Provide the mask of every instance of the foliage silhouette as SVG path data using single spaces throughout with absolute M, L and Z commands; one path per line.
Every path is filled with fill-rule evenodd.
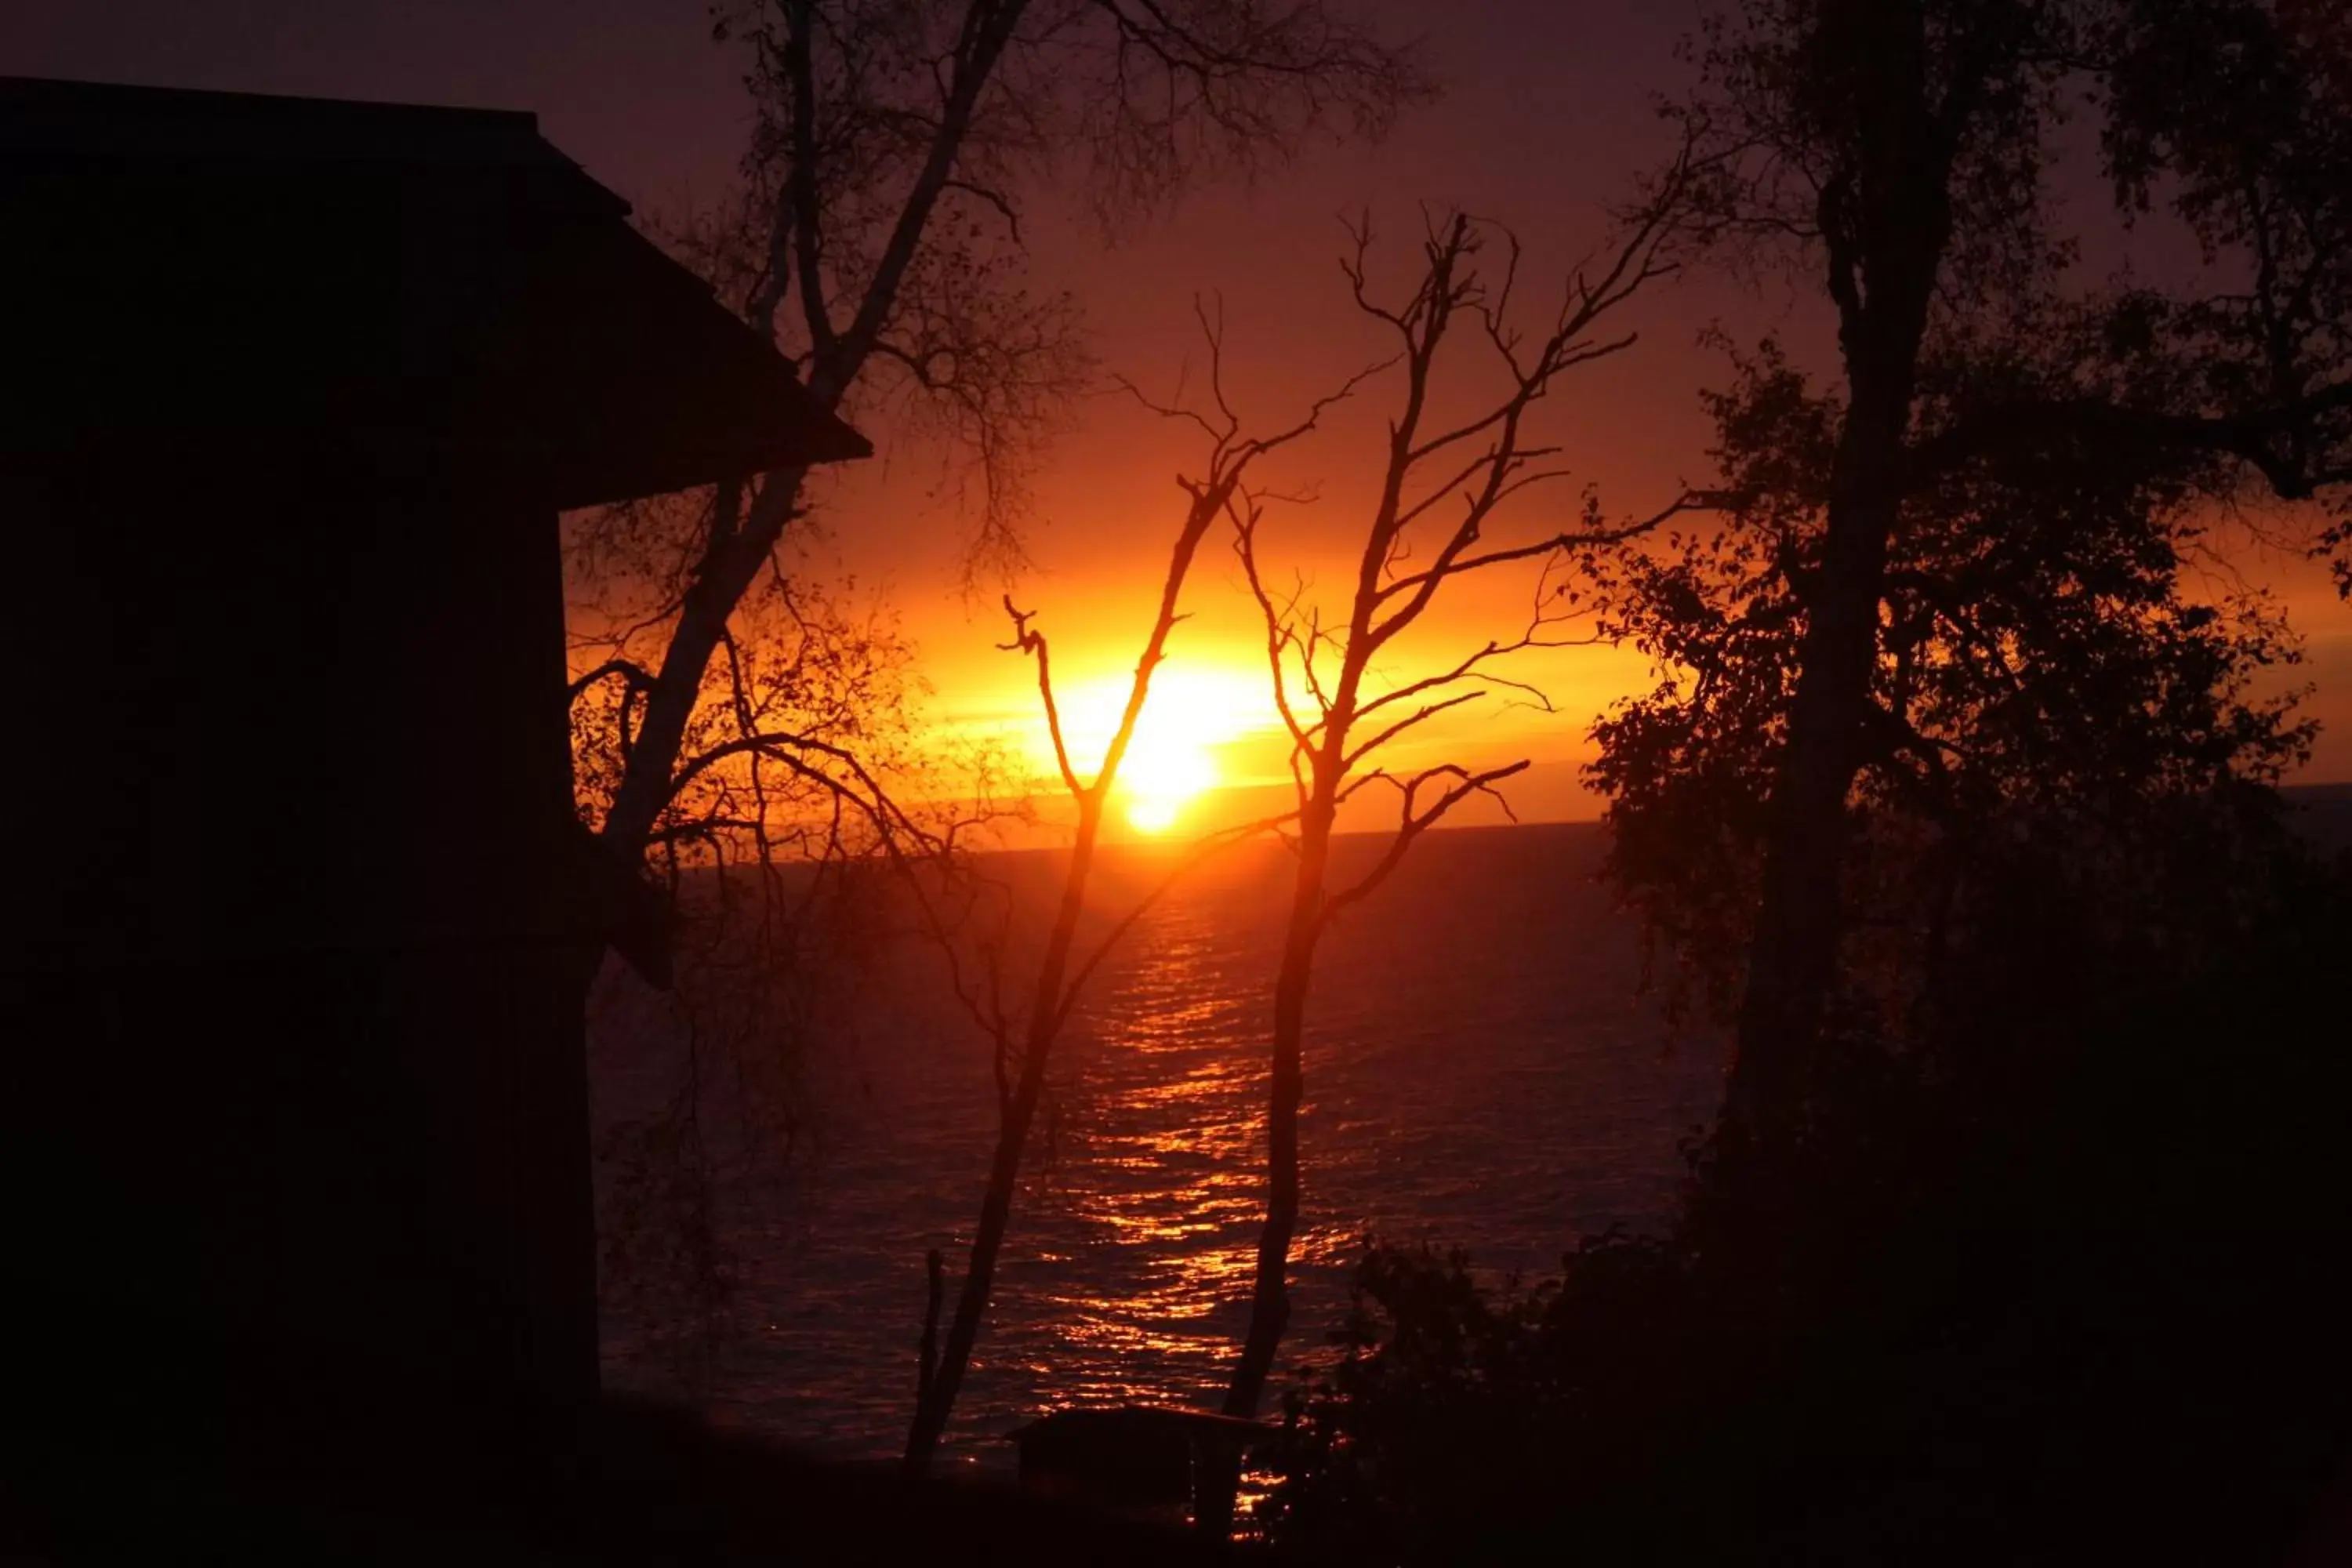
M 2279 1561 L 2315 1507 L 2352 1426 L 2352 1360 L 2336 1329 L 2349 1303 L 2326 1254 L 2345 1189 L 2330 1128 L 2352 1067 L 2326 1043 L 2341 1020 L 2314 977 L 2352 935 L 2352 881 L 2277 845 L 2262 878 L 2238 879 L 2236 908 L 2200 917 L 2194 868 L 2179 866 L 2162 941 L 2140 922 L 2081 925 L 2077 900 L 1970 940 L 1970 967 L 1989 989 L 2005 971 L 2055 961 L 2080 977 L 2063 1003 L 1955 1009 L 1939 1026 L 1968 1035 L 1965 1050 L 1889 1050 L 1887 1039 L 1848 1035 L 1812 1059 L 1811 1137 L 1765 1166 L 1753 1145 L 1697 1149 L 1684 1215 L 1668 1238 L 1589 1237 L 1553 1280 L 1528 1291 L 1481 1284 L 1456 1258 L 1375 1247 L 1359 1275 L 1362 1308 L 1332 1369 L 1298 1393 L 1271 1531 L 1306 1557 L 1436 1562 L 1548 1546 L 1598 1562 L 2039 1562 L 2167 1552 L 2238 1561 Z
M 1675 112 L 1705 147 L 1704 236 L 1749 266 L 1760 256 L 1784 260 L 1833 310 L 1843 389 L 1828 428 L 1819 555 L 1801 592 L 1805 614 L 1780 755 L 1774 761 L 1727 1115 L 1738 1136 L 1779 1138 L 1802 1111 L 1793 1089 L 1829 1010 L 1840 970 L 1850 796 L 1883 729 L 1872 687 L 1885 647 L 1890 565 L 1954 463 L 2063 429 L 2110 450 L 2226 461 L 2222 480 L 2311 499 L 2352 477 L 2352 365 L 2344 331 L 2352 205 L 2342 129 L 2345 38 L 2318 6 L 2247 0 L 1752 0 L 1718 14 L 1698 47 L 1706 86 Z M 2215 264 L 2198 280 L 2168 293 L 2128 284 L 2065 295 L 2079 242 L 2051 195 L 2062 122 L 2083 108 L 2095 114 L 2119 217 L 2187 225 Z M 2035 335 L 2067 308 L 2099 324 L 2071 359 L 2037 359 Z M 1937 428 L 1938 380 L 1962 368 L 1960 417 Z M 2181 62 L 2210 56 L 2225 66 L 2181 74 Z M 2012 363 L 2035 371 L 2023 385 L 2006 384 Z
M 2211 465 L 2151 447 L 2119 447 L 2061 426 L 1979 452 L 1913 491 L 1885 561 L 1865 733 L 1856 739 L 1841 904 L 1847 931 L 1830 1007 L 1920 1006 L 1922 989 L 1948 983 L 1944 959 L 1968 921 L 2011 919 L 1985 891 L 2021 856 L 2116 880 L 2170 859 L 2161 842 L 2264 808 L 2265 787 L 2306 756 L 2314 726 L 2294 717 L 2295 693 L 2257 690 L 2300 653 L 2276 608 L 2250 590 L 2213 602 L 2192 598 L 2187 582 L 2210 529 L 2200 508 Z M 1609 799 L 1610 875 L 1688 982 L 1720 1013 L 1736 1005 L 1773 830 L 1772 793 L 1785 762 L 1803 665 L 1809 596 L 1821 574 L 1839 400 L 1821 394 L 1768 342 L 1729 391 L 1710 397 L 1731 508 L 1720 530 L 1628 549 L 1597 564 L 1603 627 L 1654 657 L 1659 686 L 1621 704 L 1594 727 L 1601 752 L 1587 775 Z M 2011 390 L 2032 384 L 2035 366 L 1929 359 L 1922 363 L 1921 424 L 1946 427 L 1995 374 Z

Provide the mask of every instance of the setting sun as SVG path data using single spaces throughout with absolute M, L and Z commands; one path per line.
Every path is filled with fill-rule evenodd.
M 1206 746 L 1183 734 L 1139 735 L 1126 759 L 1118 793 L 1124 800 L 1127 821 L 1139 831 L 1154 835 L 1174 826 L 1192 800 L 1219 784 L 1219 775 L 1214 758 Z
M 1177 827 L 1201 796 L 1228 782 L 1219 765 L 1218 750 L 1256 726 L 1266 700 L 1258 684 L 1239 671 L 1171 667 L 1159 673 L 1128 752 L 1114 795 L 1126 822 L 1138 832 L 1157 835 Z M 1104 678 L 1075 689 L 1063 703 L 1064 723 L 1073 762 L 1083 773 L 1098 766 L 1116 728 L 1128 690 L 1124 678 Z

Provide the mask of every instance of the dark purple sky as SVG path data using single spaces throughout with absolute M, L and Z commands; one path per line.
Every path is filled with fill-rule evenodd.
M 551 139 L 632 199 L 724 174 L 732 164 L 743 116 L 733 62 L 711 46 L 700 6 L 674 0 L 17 0 L 0 10 L 0 71 L 194 88 L 392 100 L 537 110 Z
M 1663 144 L 1648 98 L 1682 79 L 1673 45 L 1697 15 L 1696 0 L 1458 0 L 1444 5 L 1390 0 L 1381 7 L 1401 34 L 1422 32 L 1449 95 L 1378 148 L 1321 147 L 1248 187 L 1208 190 L 1110 247 L 1076 219 L 1034 224 L 1044 268 L 1086 300 L 1105 366 L 1164 391 L 1196 352 L 1190 301 L 1201 290 L 1223 295 L 1244 412 L 1274 420 L 1381 351 L 1336 288 L 1340 215 L 1368 208 L 1385 233 L 1407 237 L 1423 202 L 1457 205 L 1508 221 L 1528 243 L 1528 278 L 1554 283 L 1598 233 L 1602 209 Z M 0 9 L 0 72 L 194 87 L 531 109 L 552 142 L 640 207 L 663 208 L 724 188 L 747 121 L 735 57 L 710 43 L 704 7 L 688 0 L 13 0 Z M 1130 657 L 1125 638 L 1156 581 L 1173 475 L 1192 456 L 1183 438 L 1123 407 L 1087 406 L 1044 480 L 1029 599 L 1062 626 L 1073 679 L 1115 672 Z M 1640 312 L 1645 340 L 1633 357 L 1561 390 L 1559 431 L 1578 468 L 1622 510 L 1649 507 L 1705 469 L 1696 389 L 1721 376 L 1720 361 L 1695 340 L 1711 321 L 1748 336 L 1769 327 L 1818 339 L 1819 320 L 1784 297 L 1705 279 L 1661 293 Z M 1016 663 L 989 650 L 1000 628 L 951 594 L 960 522 L 935 502 L 937 466 L 904 452 L 864 474 L 840 510 L 838 565 L 888 585 L 937 672 L 942 710 L 979 721 L 1025 701 Z M 2352 617 L 2309 572 L 2273 560 L 2252 564 L 2288 594 L 2311 643 L 2323 715 L 2341 714 L 2313 775 L 2352 778 Z M 1517 715 L 1487 740 L 1555 760 L 1577 757 L 1591 713 L 1642 677 L 1638 659 L 1598 653 L 1558 661 L 1542 672 L 1566 712 L 1538 726 Z M 1295 523 L 1297 558 L 1309 570 L 1331 564 L 1379 419 L 1370 405 L 1292 475 L 1325 498 Z M 1245 617 L 1208 602 L 1193 632 L 1218 664 L 1247 641 Z M 1495 605 L 1471 600 L 1456 622 L 1465 634 Z M 1565 794 L 1538 811 L 1575 809 Z

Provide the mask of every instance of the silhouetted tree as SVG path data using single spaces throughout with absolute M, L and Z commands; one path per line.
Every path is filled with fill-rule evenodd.
M 1112 216 L 1150 205 L 1194 177 L 1281 156 L 1305 133 L 1337 121 L 1372 132 L 1424 86 L 1402 57 L 1322 4 L 1269 5 L 1259 0 L 777 0 L 718 8 L 717 32 L 749 45 L 757 123 L 734 205 L 682 228 L 675 241 L 791 357 L 822 405 L 868 423 L 903 412 L 978 461 L 982 549 L 1014 552 L 1025 466 L 1086 371 L 1075 301 L 1028 289 L 1023 205 L 1085 150 L 1074 185 Z M 610 689 L 599 746 L 610 760 L 586 805 L 606 847 L 629 864 L 690 813 L 680 795 L 719 758 L 764 758 L 822 791 L 840 782 L 830 757 L 786 726 L 739 732 L 742 691 L 713 662 L 741 652 L 756 593 L 799 634 L 826 629 L 785 550 L 788 526 L 814 502 L 805 469 L 745 477 L 688 500 L 582 520 L 576 576 L 594 590 L 587 631 L 606 642 L 577 694 Z M 763 689 L 797 673 L 789 655 L 751 662 L 752 717 L 761 718 Z M 894 669 L 887 637 L 834 645 L 885 657 L 841 668 L 855 679 Z
M 735 191 L 721 204 L 658 226 L 664 238 L 793 360 L 817 400 L 895 445 L 926 447 L 977 521 L 973 563 L 1013 562 L 1031 468 L 1090 368 L 1076 300 L 1030 283 L 1024 213 L 1033 201 L 1078 201 L 1115 226 L 1190 184 L 1279 159 L 1317 132 L 1375 133 L 1428 87 L 1405 57 L 1324 0 L 730 0 L 712 8 L 715 35 L 745 52 L 755 121 Z M 709 1085 L 747 1086 L 788 1121 L 792 1050 L 809 1003 L 807 976 L 836 969 L 845 894 L 862 880 L 779 868 L 938 854 L 997 809 L 989 759 L 948 755 L 912 721 L 910 651 L 890 617 L 850 586 L 824 583 L 803 549 L 828 498 L 804 469 L 569 519 L 575 751 L 581 806 L 618 879 L 653 870 L 669 883 L 680 951 L 677 1013 L 690 1060 L 668 1110 L 618 1129 L 615 1169 L 640 1172 L 645 1191 L 708 1196 L 706 1181 L 677 1181 L 665 1163 L 708 1161 L 695 1099 Z M 710 1229 L 709 1215 L 659 1203 L 635 1228 L 656 1253 Z M 698 1074 L 691 1060 L 709 1039 L 724 1043 L 733 1071 Z M 704 899 L 677 897 L 696 868 L 716 868 Z
M 1588 490 L 1581 508 L 1524 528 L 1537 491 L 1568 476 L 1538 429 L 1538 408 L 1561 376 L 1622 353 L 1635 340 L 1612 330 L 1627 301 L 1670 266 L 1664 254 L 1679 216 L 1678 179 L 1633 220 L 1622 240 L 1570 279 L 1563 301 L 1543 329 L 1528 332 L 1515 321 L 1517 245 L 1491 226 L 1452 216 L 1432 225 L 1422 241 L 1422 273 L 1402 300 L 1385 300 L 1367 277 L 1368 226 L 1342 267 L 1359 309 L 1396 342 L 1396 355 L 1380 369 L 1401 384 L 1375 500 L 1364 522 L 1351 594 L 1328 618 L 1303 584 L 1286 592 L 1274 585 L 1262 552 L 1265 497 L 1244 492 L 1232 499 L 1236 551 L 1262 615 L 1275 702 L 1288 732 L 1297 809 L 1295 881 L 1278 960 L 1271 1030 L 1266 1216 L 1257 1252 L 1250 1324 L 1223 1406 L 1228 1415 L 1254 1418 L 1289 1318 L 1287 1268 L 1299 1210 L 1298 1113 L 1303 1093 L 1301 1050 L 1314 956 L 1333 920 L 1376 891 L 1423 835 L 1465 799 L 1489 794 L 1528 764 L 1400 763 L 1400 743 L 1429 721 L 1505 689 L 1547 707 L 1541 691 L 1496 668 L 1514 653 L 1585 639 L 1569 628 L 1580 601 L 1563 574 L 1571 550 L 1637 533 L 1688 503 L 1645 521 L 1611 524 Z M 1383 667 L 1444 591 L 1465 578 L 1511 567 L 1536 568 L 1532 613 L 1524 628 L 1415 674 Z M 1342 806 L 1368 790 L 1394 793 L 1397 822 L 1367 871 L 1351 881 L 1333 882 L 1329 844 Z M 1497 391 L 1486 399 L 1457 390 L 1481 359 Z M 1507 248 L 1500 264 L 1481 268 L 1482 256 L 1498 239 Z
M 668 238 L 792 359 L 823 407 L 918 438 L 929 435 L 978 478 L 979 559 L 1016 557 L 1027 468 L 1088 370 L 1076 302 L 1028 286 L 1024 206 L 1050 191 L 1092 202 L 1108 222 L 1149 207 L 1192 180 L 1282 156 L 1318 128 L 1375 132 L 1426 86 L 1403 58 L 1329 6 L 1223 0 L 1131 5 L 1123 0 L 772 0 L 716 8 L 715 32 L 748 49 L 756 123 L 732 201 L 676 225 Z M 806 469 L 743 477 L 702 493 L 573 519 L 574 698 L 583 810 L 616 866 L 772 854 L 781 841 L 822 856 L 857 851 L 834 830 L 897 811 L 876 792 L 940 795 L 938 788 L 889 790 L 894 775 L 920 774 L 906 713 L 908 650 L 890 620 L 801 571 L 791 525 L 819 506 Z
M 1740 1134 L 1775 1135 L 1794 1115 L 1795 1081 L 1835 984 L 1853 784 L 1885 729 L 1872 689 L 1885 649 L 1890 564 L 1941 468 L 2059 424 L 2109 443 L 2227 456 L 2282 496 L 2305 496 L 2345 477 L 2352 390 L 2342 329 L 2352 226 L 2345 158 L 2341 33 L 2316 6 L 2228 0 L 1753 0 L 1717 20 L 1703 40 L 1708 86 L 1683 114 L 1709 152 L 1704 195 L 1715 237 L 1748 254 L 1777 245 L 1835 310 L 1843 385 L 1829 428 L 1818 555 L 1795 584 L 1803 619 L 1788 691 L 1786 740 L 1775 757 L 1726 1123 Z M 1925 359 L 2033 320 L 2028 304 L 2060 284 L 2074 247 L 2046 195 L 2059 119 L 2082 94 L 2102 117 L 2104 157 L 2126 215 L 2153 226 L 2156 204 L 2189 225 L 2224 274 L 2208 293 L 2114 289 L 2097 301 L 2106 325 L 2095 352 L 2016 398 L 1983 397 L 1932 441 L 1921 420 Z
M 1075 831 L 1061 889 L 1023 1015 L 1012 1016 L 1003 1007 L 997 973 L 1002 948 L 980 954 L 978 984 L 958 984 L 992 1045 L 999 1131 L 971 1249 L 942 1354 L 925 1360 L 903 1465 L 911 1477 L 925 1472 L 947 1424 L 987 1309 L 1029 1133 L 1045 1089 L 1051 1054 L 1089 978 L 1140 915 L 1204 849 L 1262 831 L 1270 824 L 1246 824 L 1209 835 L 1146 900 L 1119 918 L 1082 958 L 1076 952 L 1103 818 L 1180 614 L 1180 604 L 1199 548 L 1208 532 L 1227 513 L 1255 461 L 1311 432 L 1326 408 L 1349 394 L 1346 388 L 1317 404 L 1298 425 L 1268 437 L 1247 437 L 1228 408 L 1202 423 L 1212 441 L 1203 475 L 1178 479 L 1188 501 L 1163 579 L 1160 600 L 1134 671 L 1119 720 L 1090 779 L 1082 777 L 1066 742 L 1053 682 L 1047 638 L 1007 596 L 1014 637 L 1006 648 L 1034 658 L 1040 702 L 1060 782 L 1075 807 Z M 1205 321 L 1214 382 L 1222 347 L 1216 328 Z
M 2063 423 L 1979 451 L 1911 489 L 1885 563 L 1867 716 L 1846 804 L 1857 825 L 1841 869 L 1847 940 L 1832 1009 L 1882 1038 L 1911 1040 L 1954 981 L 1948 960 L 1983 925 L 2032 918 L 2018 908 L 2069 883 L 2097 886 L 2103 907 L 2177 935 L 2179 899 L 2151 899 L 2143 882 L 2176 861 L 2166 841 L 2196 831 L 2217 885 L 2232 861 L 2213 849 L 2258 820 L 2271 784 L 2305 754 L 2313 725 L 2294 721 L 2293 693 L 2258 699 L 2249 689 L 2297 653 L 2275 611 L 2257 594 L 2202 604 L 2185 595 L 2182 577 L 2200 542 L 2213 460 L 2158 447 L 2114 443 Z M 1841 408 L 1768 343 L 1729 392 L 1712 397 L 1730 508 L 1725 527 L 1626 553 L 1623 572 L 1601 591 L 1602 626 L 1655 658 L 1660 684 L 1595 725 L 1601 753 L 1588 773 L 1610 799 L 1610 874 L 1718 1009 L 1735 1005 L 1759 903 L 1773 787 L 1787 748 L 1802 658 L 1807 590 L 1820 571 Z M 1923 360 L 1915 420 L 1926 431 L 1942 429 L 1998 375 L 2015 398 L 2031 397 L 2040 367 L 1964 356 L 1957 364 Z M 2044 358 L 2069 362 L 2063 323 L 2042 322 Z M 2019 873 L 2029 865 L 2042 890 L 2029 894 Z
M 938 742 L 920 738 L 898 682 L 910 676 L 904 647 L 877 648 L 860 626 L 839 623 L 782 637 L 728 636 L 722 666 L 730 700 L 648 851 L 661 886 L 669 985 L 658 993 L 610 970 L 592 995 L 592 1037 L 612 1051 L 599 1142 L 601 1281 L 608 1308 L 628 1314 L 642 1350 L 662 1352 L 661 1364 L 638 1354 L 634 1378 L 658 1368 L 680 1392 L 701 1393 L 729 1328 L 740 1272 L 731 1242 L 739 1212 L 782 1173 L 799 1140 L 805 1042 L 823 1037 L 880 952 L 900 935 L 943 944 L 985 924 L 994 893 L 964 848 L 1029 809 L 1024 797 L 1000 798 L 997 757 L 977 747 L 942 767 Z M 774 681 L 753 686 L 752 666 L 766 659 L 779 666 Z

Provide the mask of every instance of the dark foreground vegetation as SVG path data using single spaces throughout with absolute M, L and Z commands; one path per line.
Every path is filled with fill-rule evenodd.
M 1588 1237 L 1556 1279 L 1528 1289 L 1486 1289 L 1458 1258 L 1375 1246 L 1364 1259 L 1346 1358 L 1294 1402 L 1272 1533 L 1310 1560 L 1451 1562 L 1528 1552 L 1592 1562 L 1965 1563 L 2342 1561 L 2345 1460 L 2352 1452 L 2352 1300 L 2334 1256 L 2347 1194 L 2339 1116 L 2352 1085 L 2338 977 L 2352 940 L 2352 867 L 2268 835 L 2257 816 L 2231 856 L 2184 836 L 2170 863 L 2136 865 L 2129 889 L 2017 886 L 1958 955 L 1966 974 L 1934 1014 L 1898 1032 L 1849 1019 L 1808 1083 L 1802 1142 L 1769 1157 L 1721 1138 L 1694 1151 L 1685 1216 L 1666 1238 Z
M 256 1387 L 220 1370 L 239 1365 L 236 1348 L 188 1343 L 184 1374 L 130 1389 L 66 1362 L 37 1366 L 16 1384 L 13 1396 L 77 1412 L 13 1455 L 0 1501 L 0 1561 L 14 1563 L 224 1563 L 593 1564 L 873 1563 L 1171 1564 L 1222 1560 L 1222 1551 L 1190 1535 L 1098 1510 L 947 1482 L 908 1487 L 890 1467 L 819 1463 L 761 1436 L 715 1430 L 690 1414 L 610 1399 L 586 1410 L 528 1412 L 422 1398 L 354 1377 L 349 1364 L 318 1364 L 303 1388 Z M 129 1332 L 152 1325 L 138 1318 L 118 1325 Z

